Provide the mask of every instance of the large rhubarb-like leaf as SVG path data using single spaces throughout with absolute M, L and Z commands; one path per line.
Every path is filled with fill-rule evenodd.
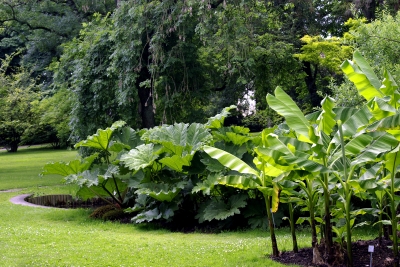
M 174 170 L 179 172 L 183 172 L 183 166 L 190 166 L 190 163 L 193 157 L 193 155 L 189 154 L 183 157 L 176 155 L 171 156 L 173 157 L 165 157 L 159 160 L 159 162 L 165 165 Z
M 234 105 L 229 106 L 231 107 L 225 107 L 221 112 L 221 113 L 209 118 L 207 124 L 206 122 L 206 127 L 213 129 L 217 129 L 223 127 L 225 118 L 230 114 L 230 110 L 232 109 L 236 109 L 236 106 Z
M 160 183 L 144 183 L 140 185 L 140 188 L 134 193 L 140 194 L 144 194 L 149 196 L 157 200 L 171 202 L 179 193 L 184 187 L 186 183 L 187 182 L 179 182 L 181 183 L 176 183 L 172 186 L 168 184 Z
M 197 216 L 196 216 L 201 222 L 205 220 L 210 221 L 215 219 L 218 220 L 223 220 L 235 214 L 240 214 L 240 209 L 246 206 L 247 195 L 243 194 L 239 195 L 234 195 L 229 198 L 227 202 L 220 200 L 212 200 L 205 204 L 205 205 L 201 210 Z
M 81 147 L 88 147 L 97 149 L 105 151 L 107 151 L 113 132 L 118 128 L 123 127 L 126 123 L 122 121 L 117 121 L 110 127 L 103 130 L 101 129 L 97 130 L 96 134 L 90 136 L 89 135 L 87 139 L 80 142 L 75 145 L 76 148 Z
M 145 168 L 152 165 L 154 162 L 158 157 L 158 155 L 154 154 L 154 144 L 143 144 L 131 150 L 126 154 L 122 155 L 121 160 L 129 169 L 133 170 L 137 170 Z
M 99 154 L 95 153 L 88 157 L 87 157 L 81 161 L 79 159 L 71 161 L 67 163 L 61 162 L 57 162 L 47 163 L 44 167 L 42 172 L 41 175 L 55 174 L 63 176 L 67 176 L 72 174 L 76 174 L 84 171 L 90 168 L 90 167 L 95 159 L 96 159 L 98 155 Z

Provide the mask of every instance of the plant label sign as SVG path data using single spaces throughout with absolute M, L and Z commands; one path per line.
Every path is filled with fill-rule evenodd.
M 374 246 L 373 245 L 369 245 L 368 247 L 368 251 L 369 253 L 373 253 L 374 251 Z

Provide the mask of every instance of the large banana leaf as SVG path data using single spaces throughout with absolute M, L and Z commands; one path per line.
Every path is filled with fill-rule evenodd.
M 352 137 L 358 133 L 362 128 L 369 124 L 369 122 L 372 117 L 371 113 L 366 105 L 364 105 L 361 109 L 351 115 L 350 117 L 345 116 L 341 117 L 344 119 L 347 117 L 347 120 L 343 120 L 342 119 L 343 124 L 342 125 L 343 135 L 345 139 L 351 137 Z M 332 140 L 332 142 L 337 143 L 335 144 L 340 144 L 339 131 L 338 133 L 337 131 Z
M 321 131 L 328 135 L 330 135 L 333 130 L 333 129 L 336 124 L 335 118 L 336 114 L 333 111 L 335 105 L 334 103 L 334 99 L 333 99 L 329 97 L 326 97 L 321 101 L 322 111 L 320 115 L 317 120 L 318 126 L 318 131 Z
M 366 129 L 370 131 L 375 131 L 377 130 L 382 131 L 387 130 L 385 131 L 392 130 L 400 130 L 400 110 L 396 115 L 390 116 L 383 119 L 371 125 Z
M 271 210 L 273 213 L 277 212 L 279 204 L 280 193 L 281 191 L 278 185 L 274 183 L 273 187 L 258 187 L 258 190 L 263 193 L 265 200 L 268 201 L 268 197 L 271 197 Z
M 390 172 L 396 174 L 399 170 L 400 172 L 400 147 L 398 146 L 393 150 L 392 149 L 391 153 L 387 154 L 385 158 L 385 168 L 390 171 Z
M 252 178 L 244 176 L 223 176 L 218 178 L 218 183 L 220 184 L 229 186 L 234 187 L 240 189 L 246 190 L 251 189 L 256 189 L 259 185 Z
M 347 60 L 342 63 L 341 67 L 343 71 L 349 79 L 351 81 L 354 83 L 360 95 L 364 97 L 368 101 L 376 97 L 380 98 L 385 95 L 380 91 L 381 84 L 378 77 L 377 77 L 372 69 L 362 56 L 357 50 L 353 56 L 353 62 Z
M 259 177 L 259 173 L 243 161 L 235 156 L 220 149 L 208 146 L 204 146 L 203 148 L 206 153 L 211 157 L 217 160 L 223 165 L 229 169 L 237 171 L 242 174 L 251 174 L 256 176 L 257 178 L 256 179 L 257 183 L 262 184 L 262 183 Z
M 268 94 L 266 98 L 269 106 L 279 114 L 284 117 L 288 126 L 295 131 L 298 135 L 303 136 L 304 140 L 311 142 L 310 140 L 309 131 L 310 125 L 308 121 L 300 109 L 292 99 L 278 86 L 275 90 L 275 96 Z
M 320 173 L 328 173 L 329 169 L 323 165 L 315 161 L 309 159 L 310 155 L 310 154 L 298 151 L 296 151 L 294 155 L 288 155 L 281 157 L 289 164 L 297 166 L 296 170 L 297 169 L 305 170 L 305 171 L 313 173 L 319 172 Z
M 398 145 L 398 140 L 391 135 L 385 132 L 377 132 L 373 133 L 370 133 L 374 139 L 364 150 L 362 153 L 352 160 L 352 166 L 362 163 L 372 161 L 376 161 L 386 153 L 390 151 Z

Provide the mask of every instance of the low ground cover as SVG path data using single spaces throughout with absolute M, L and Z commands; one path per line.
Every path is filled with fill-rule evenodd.
M 73 193 L 75 189 L 70 186 L 62 185 L 59 177 L 52 177 L 40 178 L 38 174 L 45 163 L 52 160 L 71 160 L 76 156 L 76 152 L 33 148 L 26 148 L 14 154 L 0 152 L 0 160 L 5 168 L 0 170 L 0 189 L 25 188 L 17 192 L 0 193 L 0 246 L 2 266 L 284 266 L 271 260 L 267 257 L 271 252 L 267 235 L 261 230 L 213 234 L 193 233 L 189 234 L 173 233 L 160 229 L 155 229 L 148 226 L 124 225 L 96 220 L 89 218 L 90 211 L 82 209 L 73 210 L 33 208 L 12 204 L 9 199 L 19 194 L 25 193 L 44 194 Z M 290 233 L 286 228 L 277 232 L 283 236 L 280 240 L 282 248 L 290 249 Z M 306 246 L 308 239 L 304 232 L 304 238 L 300 238 L 300 246 Z
M 59 177 L 50 177 L 42 178 L 38 176 L 44 163 L 53 160 L 70 160 L 76 158 L 76 152 L 33 148 L 28 148 L 15 154 L 0 152 L 0 160 L 6 168 L 0 170 L 0 189 L 24 188 L 20 192 L 0 192 L 0 246 L 2 266 L 286 266 L 271 260 L 269 256 L 272 252 L 269 237 L 266 231 L 258 230 L 224 232 L 216 234 L 194 233 L 174 233 L 145 224 L 144 225 L 120 224 L 91 219 L 89 217 L 90 211 L 82 209 L 73 210 L 33 208 L 12 204 L 9 199 L 21 193 L 33 193 L 37 195 L 66 193 L 73 195 L 77 188 L 63 185 Z M 282 251 L 290 251 L 292 247 L 290 230 L 287 228 L 277 229 L 278 244 Z M 304 228 L 297 236 L 300 249 L 309 246 L 310 234 L 309 228 Z M 362 240 L 374 239 L 377 235 L 375 231 L 362 230 L 354 233 L 354 240 Z

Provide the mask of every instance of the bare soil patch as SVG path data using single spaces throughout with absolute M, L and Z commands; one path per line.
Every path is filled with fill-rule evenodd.
M 372 266 L 380 267 L 393 266 L 394 257 L 393 256 L 393 252 L 390 247 L 392 244 L 391 240 L 383 239 L 379 243 L 379 239 L 373 240 L 352 242 L 353 258 L 353 263 L 354 267 L 365 267 L 370 266 L 370 259 L 371 253 L 368 253 L 368 246 L 373 244 L 374 248 L 374 252 L 372 254 Z M 317 266 L 321 267 L 336 266 L 341 267 L 347 266 L 344 264 L 322 265 L 314 265 L 312 262 L 313 255 L 312 248 L 303 248 L 305 249 L 300 249 L 298 253 L 291 252 L 282 252 L 280 257 L 272 257 L 272 259 L 278 262 L 285 264 L 295 264 L 303 266 Z

